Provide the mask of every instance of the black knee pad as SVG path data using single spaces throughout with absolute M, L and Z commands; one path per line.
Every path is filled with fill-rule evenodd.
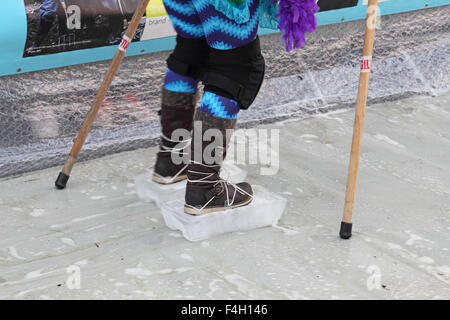
M 173 52 L 167 60 L 167 65 L 169 69 L 181 75 L 191 77 L 197 79 L 199 78 L 201 72 L 205 66 L 209 53 L 209 47 L 205 38 L 199 39 L 190 39 L 177 36 L 177 44 Z
M 229 50 L 210 49 L 209 57 L 206 69 L 201 79 L 205 86 L 205 91 L 209 91 L 234 100 L 239 103 L 241 109 L 248 109 L 255 99 L 261 87 L 264 78 L 265 68 L 265 62 L 261 50 L 259 38 L 245 46 Z

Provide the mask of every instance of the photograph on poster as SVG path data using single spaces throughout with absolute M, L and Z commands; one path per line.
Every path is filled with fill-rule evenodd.
M 139 0 L 24 0 L 26 8 L 28 29 L 27 34 L 27 40 L 24 52 L 24 57 L 57 53 L 61 52 L 119 44 L 122 36 L 130 22 Z M 144 16 L 133 41 L 140 41 L 147 20 Z
M 319 0 L 318 3 L 321 12 L 323 11 L 327 11 L 352 7 L 356 6 L 358 4 L 358 0 L 342 0 L 338 1 L 334 0 Z

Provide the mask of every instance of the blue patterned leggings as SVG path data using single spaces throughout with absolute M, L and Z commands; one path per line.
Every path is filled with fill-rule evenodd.
M 240 24 L 230 19 L 222 13 L 216 10 L 214 6 L 210 4 L 210 0 L 163 0 L 167 12 L 178 35 L 184 38 L 194 39 L 205 38 L 209 46 L 215 49 L 222 50 L 231 50 L 248 44 L 256 39 L 258 28 L 258 18 L 259 0 L 248 0 L 249 18 L 246 22 Z M 238 103 L 231 99 L 209 92 L 205 92 L 201 105 L 200 110 L 216 117 L 228 119 L 235 119 L 240 109 Z M 168 69 L 164 87 L 168 91 L 193 93 L 197 90 L 198 80 L 180 75 Z

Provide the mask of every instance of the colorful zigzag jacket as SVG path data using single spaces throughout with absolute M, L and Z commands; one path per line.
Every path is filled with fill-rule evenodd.
M 320 11 L 316 0 L 260 0 L 259 19 L 261 27 L 275 29 L 279 29 L 283 35 L 283 40 L 287 51 L 297 48 L 303 48 L 306 41 L 305 34 L 312 32 L 317 28 L 317 21 L 314 13 Z M 248 0 L 210 0 L 212 4 L 217 10 L 236 22 L 241 24 L 247 22 L 250 18 Z

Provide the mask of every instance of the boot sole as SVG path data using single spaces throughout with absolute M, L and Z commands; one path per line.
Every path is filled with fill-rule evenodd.
M 168 185 L 176 183 L 183 180 L 187 179 L 187 175 L 180 175 L 173 179 L 166 178 L 162 178 L 155 175 L 152 176 L 153 181 L 159 183 L 159 184 Z
M 190 215 L 197 216 L 210 213 L 227 210 L 228 209 L 233 209 L 249 205 L 253 200 L 253 198 L 250 198 L 250 199 L 244 202 L 234 205 L 230 207 L 213 207 L 202 209 L 202 210 L 184 206 L 184 211 L 185 213 Z

